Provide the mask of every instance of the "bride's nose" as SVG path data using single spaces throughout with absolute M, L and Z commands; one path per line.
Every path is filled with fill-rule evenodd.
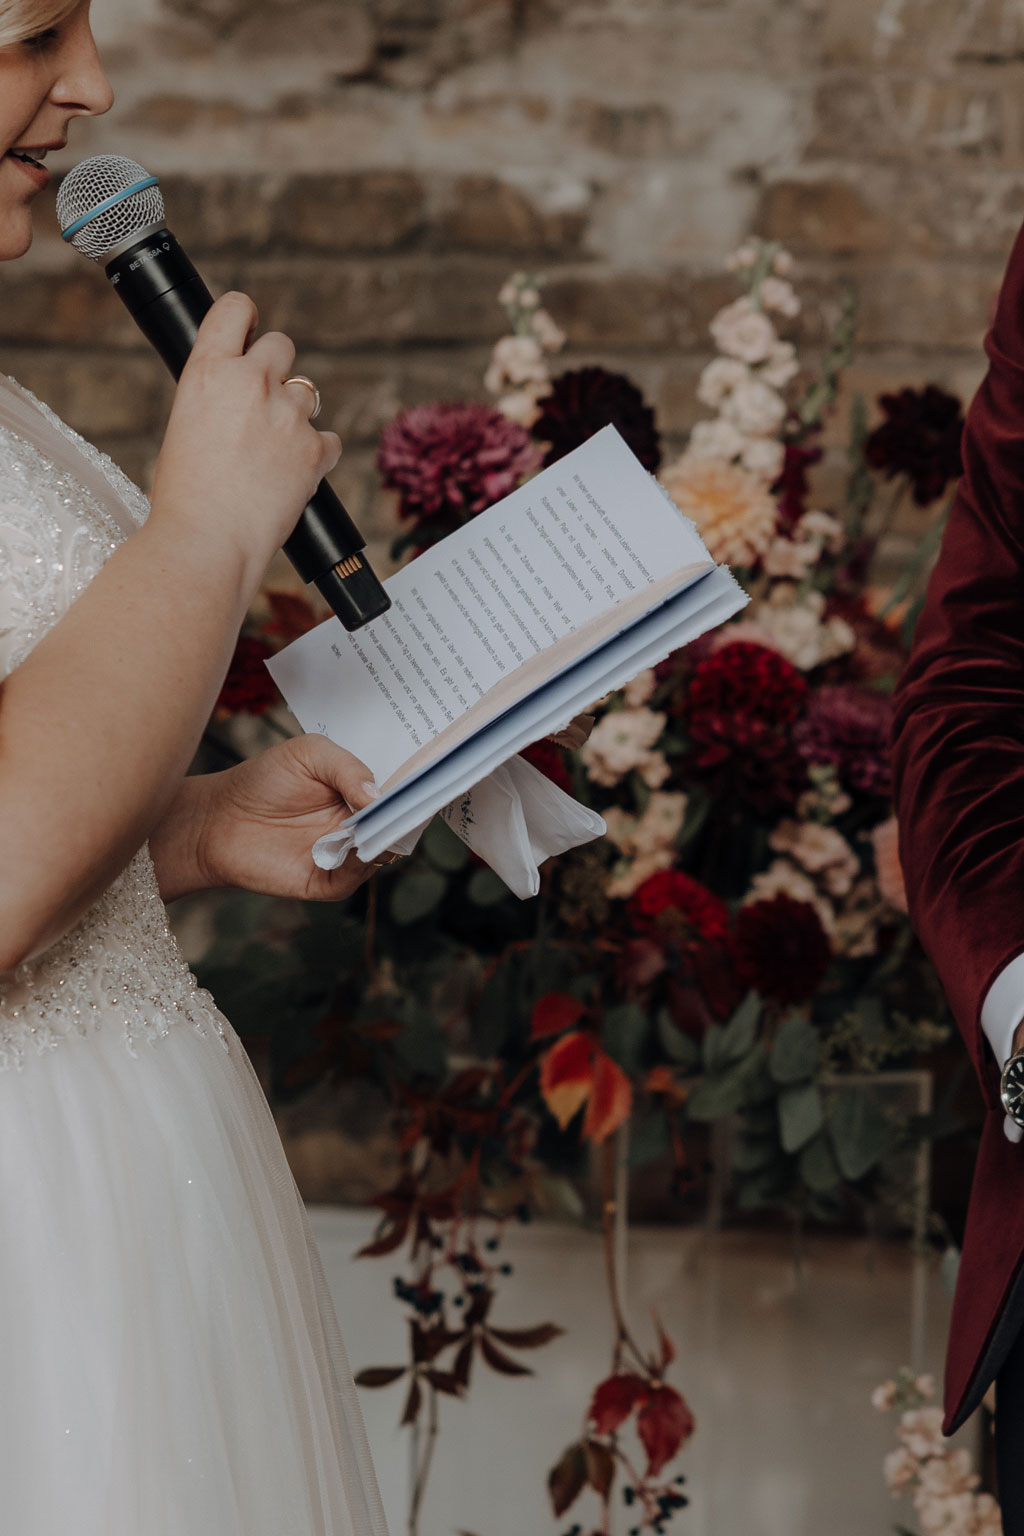
M 74 115 L 100 116 L 110 110 L 114 99 L 114 93 L 103 67 L 91 30 L 86 22 L 69 41 L 62 55 L 60 73 L 51 91 L 51 100 L 66 110 L 70 108 Z

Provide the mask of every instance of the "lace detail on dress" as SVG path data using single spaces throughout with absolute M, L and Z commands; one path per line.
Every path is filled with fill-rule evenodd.
M 228 1050 L 227 1026 L 209 994 L 198 987 L 170 931 L 149 853 L 144 847 L 72 930 L 38 958 L 0 976 L 0 1069 L 22 1069 L 29 1053 L 45 1054 L 68 1036 L 102 1028 L 118 1028 L 131 1055 L 139 1039 L 154 1041 L 167 1035 L 174 1023 L 191 1023 L 201 1034 L 218 1036 Z M 114 465 L 26 391 L 19 392 L 39 410 L 41 438 L 58 433 L 111 487 L 109 506 L 88 485 L 23 434 L 0 423 L 0 679 L 18 665 L 67 609 L 126 536 L 117 503 L 128 511 L 131 524 L 142 524 L 149 508 L 145 497 Z

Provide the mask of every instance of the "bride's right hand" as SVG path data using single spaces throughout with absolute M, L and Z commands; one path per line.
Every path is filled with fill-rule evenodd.
M 230 291 L 217 300 L 203 321 L 192 352 L 181 375 L 154 478 L 151 518 L 178 529 L 212 557 L 218 548 L 241 560 L 245 581 L 254 588 L 273 554 L 287 539 L 320 480 L 337 463 L 342 445 L 334 432 L 318 432 L 309 422 L 314 396 L 304 385 L 283 385 L 295 362 L 295 346 L 287 336 L 272 331 L 245 348 L 257 322 L 256 306 L 247 295 Z

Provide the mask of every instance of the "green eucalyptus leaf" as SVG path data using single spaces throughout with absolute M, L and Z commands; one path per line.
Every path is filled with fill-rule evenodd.
M 802 1082 L 812 1077 L 817 1069 L 819 1058 L 819 1037 L 811 1024 L 800 1013 L 792 1013 L 784 1019 L 777 1032 L 770 1056 L 770 1070 L 774 1079 L 781 1084 L 792 1084 Z
M 495 905 L 507 897 L 510 893 L 508 888 L 495 872 L 488 868 L 475 869 L 467 885 L 467 893 L 469 900 L 478 906 L 487 907 Z
M 668 1151 L 671 1145 L 671 1139 L 667 1117 L 661 1108 L 652 1108 L 648 1110 L 634 1113 L 629 1120 L 628 1153 L 628 1163 L 630 1167 L 643 1168 Z
M 663 1008 L 657 1013 L 656 1024 L 658 1038 L 662 1048 L 671 1061 L 687 1069 L 696 1070 L 701 1061 L 701 1049 L 699 1043 L 691 1036 L 678 1029 L 673 1022 L 667 1009 Z
M 844 1087 L 836 1096 L 829 1111 L 829 1131 L 840 1169 L 846 1179 L 855 1180 L 864 1177 L 883 1155 L 888 1145 L 890 1130 L 888 1120 L 873 1094 L 866 1088 Z
M 800 1155 L 799 1168 L 801 1177 L 809 1189 L 820 1194 L 833 1190 L 840 1184 L 841 1173 L 828 1138 L 824 1133 L 820 1133 L 803 1147 Z
M 436 870 L 421 866 L 407 870 L 395 881 L 390 894 L 390 915 L 397 925 L 406 926 L 420 921 L 435 910 L 445 895 L 448 883 L 446 877 Z
M 697 1085 L 686 1101 L 686 1107 L 689 1118 L 700 1122 L 711 1121 L 734 1112 L 743 1104 L 747 1088 L 747 1077 L 742 1063 L 719 1075 L 707 1077 Z
M 650 1019 L 646 1010 L 637 1003 L 626 1003 L 609 1009 L 602 1020 L 601 1031 L 604 1046 L 610 1056 L 628 1073 L 637 1073 L 642 1065 L 643 1050 L 650 1028 Z
M 436 869 L 446 873 L 457 873 L 465 867 L 469 859 L 469 849 L 441 817 L 437 816 L 429 824 L 421 837 L 419 847 Z
M 722 1033 L 721 1048 L 726 1062 L 739 1061 L 747 1055 L 755 1043 L 763 1006 L 762 1000 L 756 992 L 750 991 L 729 1019 Z
M 769 1137 L 757 1137 L 739 1136 L 733 1149 L 732 1164 L 734 1171 L 740 1174 L 751 1174 L 767 1168 L 782 1156 L 777 1133 Z
M 781 1142 L 785 1152 L 792 1153 L 798 1151 L 818 1133 L 824 1121 L 824 1109 L 820 1091 L 814 1083 L 800 1083 L 783 1089 L 778 1100 L 778 1111 Z

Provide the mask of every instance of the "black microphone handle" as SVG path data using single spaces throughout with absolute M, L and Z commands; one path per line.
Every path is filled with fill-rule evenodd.
M 149 231 L 105 266 L 109 280 L 141 330 L 178 379 L 195 342 L 200 323 L 214 302 L 211 293 L 174 236 L 165 227 Z M 322 480 L 283 548 L 305 583 L 315 583 L 347 630 L 354 630 L 389 609 L 390 599 L 368 564 L 356 557 L 366 544 L 334 490 Z

